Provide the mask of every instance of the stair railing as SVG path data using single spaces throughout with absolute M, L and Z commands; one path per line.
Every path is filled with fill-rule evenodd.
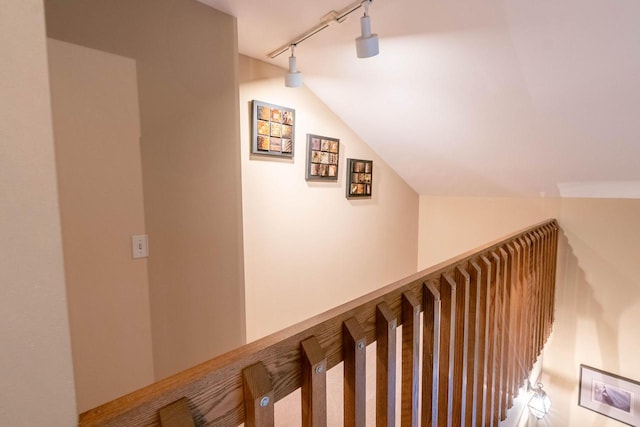
M 553 315 L 558 229 L 556 220 L 548 220 L 434 266 L 314 317 L 81 414 L 79 420 L 80 426 L 189 426 L 193 425 L 236 426 L 244 422 L 248 426 L 274 426 L 274 403 L 301 387 L 302 426 L 327 426 L 326 372 L 344 361 L 344 426 L 364 426 L 366 397 L 365 368 L 367 362 L 376 364 L 376 425 L 395 426 L 397 414 L 403 426 L 495 426 L 504 419 L 551 331 Z M 366 360 L 366 346 L 376 341 L 376 361 Z M 396 386 L 401 388 L 401 412 L 396 414 Z M 396 364 L 400 359 L 402 378 L 396 378 Z M 396 340 L 401 340 L 401 355 L 396 354 Z

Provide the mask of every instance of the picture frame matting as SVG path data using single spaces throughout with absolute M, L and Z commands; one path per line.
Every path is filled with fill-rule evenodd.
M 640 426 L 640 382 L 582 364 L 580 368 L 579 392 L 578 405 L 631 426 Z

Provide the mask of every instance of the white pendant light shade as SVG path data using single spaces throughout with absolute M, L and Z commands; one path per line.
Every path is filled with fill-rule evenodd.
M 378 55 L 379 51 L 378 34 L 371 34 L 371 29 L 370 18 L 365 12 L 365 15 L 361 17 L 361 36 L 356 39 L 357 58 L 366 58 Z
M 291 55 L 289 58 L 289 71 L 285 77 L 285 87 L 300 87 L 302 84 L 302 73 L 297 70 L 296 58 L 294 55 L 293 46 L 291 46 Z

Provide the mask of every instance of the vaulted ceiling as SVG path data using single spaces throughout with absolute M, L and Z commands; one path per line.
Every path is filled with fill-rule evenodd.
M 366 59 L 356 59 L 354 40 L 359 33 L 361 10 L 300 44 L 295 51 L 306 85 L 355 131 L 419 193 L 425 195 L 540 196 L 640 197 L 640 3 L 636 0 L 562 0 L 550 1 L 494 0 L 472 1 L 418 0 L 374 0 L 370 8 L 372 30 L 380 36 L 380 55 Z M 239 52 L 286 68 L 288 52 L 271 61 L 266 55 L 317 23 L 331 10 L 341 10 L 350 0 L 199 0 L 238 18 Z

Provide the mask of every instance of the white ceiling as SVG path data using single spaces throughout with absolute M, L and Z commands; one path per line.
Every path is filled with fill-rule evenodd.
M 485 0 L 481 1 L 417 0 L 374 0 L 370 10 L 373 31 L 380 35 L 380 56 L 366 59 L 356 59 L 354 39 L 359 33 L 359 10 L 345 22 L 331 27 L 299 45 L 295 52 L 307 86 L 375 150 L 421 195 L 535 196 L 557 196 L 640 197 L 640 2 L 636 0 Z M 265 55 L 319 22 L 327 12 L 348 6 L 350 0 L 202 0 L 202 2 L 237 17 L 239 52 L 286 68 L 288 52 L 271 62 Z

